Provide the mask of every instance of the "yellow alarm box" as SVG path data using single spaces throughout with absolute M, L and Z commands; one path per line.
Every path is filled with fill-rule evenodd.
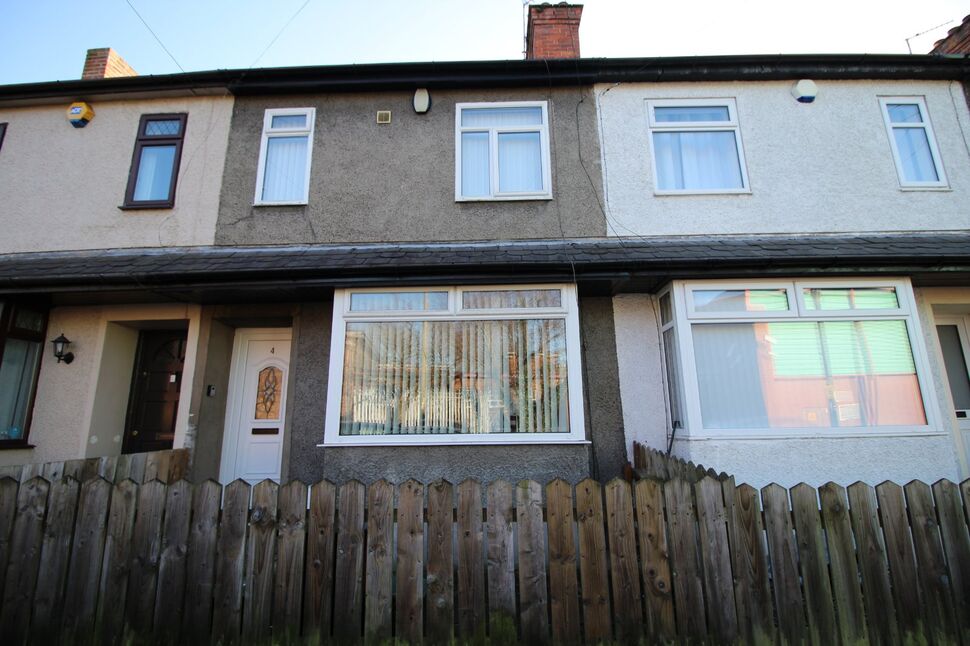
M 72 126 L 76 128 L 83 128 L 93 118 L 95 114 L 91 106 L 84 102 L 76 102 L 71 104 L 67 111 L 67 117 Z

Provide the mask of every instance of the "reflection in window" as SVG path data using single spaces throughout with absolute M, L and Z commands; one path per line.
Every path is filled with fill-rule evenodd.
M 693 300 L 695 312 L 773 312 L 790 310 L 786 288 L 779 289 L 743 289 L 721 290 L 713 289 L 693 290 Z
M 263 369 L 258 373 L 256 401 L 254 419 L 259 420 L 275 420 L 280 418 L 281 391 L 283 380 L 283 371 L 279 368 L 271 366 Z
M 803 290 L 806 310 L 836 311 L 841 310 L 894 310 L 899 308 L 895 287 L 870 287 L 868 288 L 808 288 Z
M 2 362 L 0 362 L 0 440 L 23 440 L 30 398 L 40 360 L 42 344 L 39 342 L 8 338 L 2 349 Z
M 562 307 L 561 289 L 544 289 L 542 290 L 500 290 L 478 291 L 463 291 L 462 296 L 462 308 L 467 309 L 505 309 L 528 308 Z

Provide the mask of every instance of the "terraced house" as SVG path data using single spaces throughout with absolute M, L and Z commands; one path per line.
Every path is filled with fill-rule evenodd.
M 967 473 L 970 336 L 970 115 L 963 89 L 970 65 L 963 56 L 769 56 L 583 60 L 578 47 L 579 5 L 531 5 L 527 60 L 311 67 L 104 78 L 0 87 L 0 201 L 5 234 L 0 242 L 3 370 L 0 374 L 0 461 L 11 464 L 189 447 L 194 477 L 335 479 L 608 478 L 620 473 L 633 440 L 732 472 L 747 482 L 956 478 Z M 79 101 L 72 118 L 87 125 L 72 129 L 63 112 Z

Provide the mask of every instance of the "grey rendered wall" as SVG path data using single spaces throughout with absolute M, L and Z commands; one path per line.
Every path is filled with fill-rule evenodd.
M 620 475 L 626 456 L 620 403 L 612 304 L 610 297 L 580 299 L 580 315 L 584 345 L 587 433 L 593 445 L 463 446 L 413 447 L 317 447 L 322 440 L 326 406 L 332 308 L 332 301 L 304 304 L 294 331 L 292 382 L 289 408 L 288 455 L 283 478 L 297 478 L 310 482 L 323 478 L 339 481 L 355 478 L 369 483 L 382 477 L 397 483 L 412 476 L 427 483 L 440 477 L 456 482 L 471 476 L 485 481 L 531 478 L 544 483 L 558 477 L 575 482 L 592 474 L 603 479 Z
M 194 480 L 198 482 L 208 478 L 219 480 L 219 474 L 231 360 L 235 329 L 212 318 L 211 308 L 203 317 L 209 319 L 204 370 L 199 383 L 195 384 L 194 390 L 198 391 L 199 403 L 192 474 Z M 215 392 L 211 397 L 205 392 L 208 385 L 214 386 Z
M 600 207 L 601 173 L 595 109 L 591 91 L 582 88 L 433 91 L 431 111 L 418 115 L 411 108 L 412 91 L 372 93 L 237 98 L 234 108 L 215 239 L 217 244 L 307 243 L 551 238 L 606 235 L 606 224 Z M 455 202 L 455 102 L 549 100 L 553 199 L 509 202 Z M 264 110 L 283 107 L 316 107 L 309 200 L 307 206 L 253 207 Z M 392 110 L 392 124 L 376 125 L 377 110 Z

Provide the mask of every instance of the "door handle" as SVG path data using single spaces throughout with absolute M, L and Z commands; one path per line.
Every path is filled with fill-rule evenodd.
M 139 433 L 139 431 L 137 430 L 132 430 L 131 435 L 133 436 L 137 436 Z

